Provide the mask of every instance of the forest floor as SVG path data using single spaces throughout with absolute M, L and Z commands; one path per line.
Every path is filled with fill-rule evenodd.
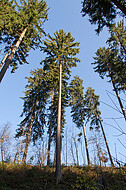
M 56 185 L 55 173 L 55 170 L 52 166 L 51 168 L 46 166 L 44 167 L 25 165 L 13 164 L 8 164 L 4 163 L 4 165 L 0 163 L 0 190 L 73 190 L 71 189 L 80 190 L 126 190 L 126 166 L 124 167 L 119 168 L 101 167 L 78 167 L 74 166 L 70 167 L 64 167 L 62 168 L 62 172 L 63 176 L 62 183 L 58 185 Z

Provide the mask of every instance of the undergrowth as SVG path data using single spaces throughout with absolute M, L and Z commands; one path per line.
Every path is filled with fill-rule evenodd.
M 63 179 L 61 183 L 62 184 L 56 185 L 55 172 L 55 168 L 46 166 L 42 168 L 38 166 L 23 165 L 15 164 L 11 163 L 13 164 L 0 164 L 0 190 L 73 190 L 71 189 L 79 190 L 126 190 L 126 167 L 119 168 L 99 167 L 75 167 L 77 166 L 69 167 L 63 167 L 62 169 Z

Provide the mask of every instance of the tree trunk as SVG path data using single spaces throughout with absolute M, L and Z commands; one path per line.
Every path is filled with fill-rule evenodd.
M 117 97 L 120 107 L 122 111 L 122 113 L 124 117 L 124 118 L 126 122 L 126 115 L 125 110 L 122 103 L 120 98 L 118 94 L 118 92 L 115 86 L 115 83 L 114 83 L 112 74 L 110 69 L 108 65 L 107 64 L 109 74 L 111 79 L 112 84 Z
M 111 155 L 107 141 L 103 127 L 100 116 L 99 118 L 100 124 L 103 135 L 105 142 L 106 146 L 109 156 L 112 167 L 114 167 L 113 161 Z
M 62 165 L 62 155 L 63 153 L 62 152 L 62 133 L 60 137 L 61 137 L 60 139 L 61 147 L 61 156 L 60 154 L 61 160 L 61 167 Z
M 51 144 L 51 140 L 52 126 L 52 117 L 53 111 L 51 106 L 51 115 L 50 119 L 49 132 L 49 136 L 48 145 L 48 149 L 47 162 L 48 167 L 50 164 L 50 152 Z M 53 107 L 54 95 L 54 90 L 52 93 L 52 100 L 51 104 Z
M 117 97 L 119 104 L 123 114 L 125 120 L 126 122 L 126 115 L 125 110 L 121 101 L 120 97 L 119 96 L 116 88 L 113 80 L 111 75 L 110 75 L 113 87 Z
M 86 134 L 84 121 L 83 119 L 83 127 L 84 137 L 85 141 L 86 151 L 87 156 L 88 166 L 90 165 L 90 161 L 88 148 Z
M 126 14 L 126 10 L 125 6 L 121 4 L 120 0 L 112 0 L 112 1 L 117 7 L 118 8 L 122 11 L 122 14 L 123 12 L 125 16 Z
M 17 151 L 14 157 L 14 159 L 13 163 L 17 162 L 16 161 L 17 155 L 18 155 L 18 151 Z
M 57 127 L 57 131 L 56 146 L 56 183 L 58 184 L 60 183 L 62 178 L 61 167 L 61 92 L 62 76 L 62 63 L 60 59 L 59 68 L 60 66 L 60 70 L 59 85 L 59 90 L 58 105 L 58 112 Z
M 33 121 L 33 116 L 31 119 L 30 127 L 28 133 L 26 135 L 26 141 L 25 148 L 22 160 L 22 164 L 26 164 L 26 160 L 28 151 L 28 147 L 30 143 L 30 139 L 32 127 Z
M 74 165 L 76 165 L 76 162 L 74 156 L 73 148 L 72 143 L 72 138 L 71 140 L 71 152 L 73 159 Z
M 18 153 L 19 151 L 18 158 L 18 165 L 20 161 L 21 148 L 22 140 L 22 136 L 19 144 L 19 148 Z
M 4 163 L 4 159 L 3 148 L 3 141 L 1 144 L 1 153 L 2 163 Z
M 2 66 L 7 58 L 9 54 L 12 49 L 13 45 L 12 44 L 10 48 L 4 57 L 0 64 L 0 70 Z
M 54 157 L 54 167 L 56 167 L 56 146 L 55 144 L 55 148 Z
M 67 165 L 67 128 L 66 130 L 66 167 Z
M 74 142 L 75 146 L 76 154 L 77 162 L 77 166 L 79 166 L 78 151 L 77 146 L 76 139 L 73 137 Z
M 21 34 L 18 40 L 15 45 L 12 49 L 12 50 L 5 63 L 1 70 L 0 75 L 0 82 L 1 82 L 7 70 L 7 69 L 9 66 L 15 53 L 19 46 L 26 32 L 28 27 L 26 27 Z

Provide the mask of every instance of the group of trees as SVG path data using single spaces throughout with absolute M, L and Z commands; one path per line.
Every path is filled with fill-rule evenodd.
M 99 130 L 101 128 L 112 167 L 114 166 L 103 127 L 103 122 L 101 118 L 101 113 L 99 109 L 99 96 L 95 95 L 95 91 L 90 86 L 84 94 L 83 81 L 77 76 L 69 83 L 72 67 L 76 67 L 80 61 L 77 56 L 79 53 L 79 43 L 75 41 L 70 32 L 66 33 L 63 29 L 55 32 L 53 36 L 48 35 L 42 42 L 42 38 L 45 33 L 43 27 L 45 21 L 48 20 L 48 10 L 46 1 L 30 0 L 27 1 L 21 0 L 19 5 L 16 1 L 2 0 L 0 10 L 0 43 L 2 43 L 3 47 L 2 51 L 6 53 L 0 65 L 1 69 L 0 74 L 0 83 L 8 67 L 11 66 L 13 73 L 20 63 L 21 64 L 27 63 L 26 59 L 29 53 L 30 49 L 40 48 L 41 52 L 46 53 L 45 59 L 41 63 L 43 68 L 31 71 L 31 76 L 27 77 L 28 83 L 26 86 L 25 95 L 23 98 L 24 102 L 22 115 L 23 119 L 16 131 L 16 137 L 24 137 L 25 146 L 22 159 L 22 163 L 26 164 L 26 159 L 30 142 L 36 143 L 38 139 L 43 138 L 44 131 L 48 131 L 47 165 L 50 165 L 50 150 L 52 141 L 56 142 L 56 175 L 57 183 L 61 182 L 62 176 L 61 168 L 62 142 L 62 138 L 64 131 L 64 127 L 66 123 L 65 116 L 65 108 L 69 106 L 71 107 L 71 115 L 73 121 L 78 128 L 83 128 L 83 132 L 85 143 L 88 165 L 91 164 L 89 153 L 85 127 L 88 123 L 91 129 Z M 94 1 L 90 0 L 82 2 L 82 14 L 84 17 L 87 13 L 90 18 L 90 22 L 98 25 L 97 33 L 99 33 L 105 25 L 109 28 L 110 37 L 107 41 L 108 48 L 105 47 L 98 49 L 94 58 L 95 72 L 98 72 L 101 78 L 105 76 L 109 77 L 119 102 L 123 115 L 126 121 L 126 115 L 124 107 L 118 94 L 125 92 L 126 86 L 126 30 L 124 25 L 124 21 L 119 22 L 118 25 L 112 23 L 118 14 L 126 15 L 125 2 L 116 0 Z M 99 151 L 100 149 L 97 143 L 96 144 Z M 2 152 L 2 143 L 1 145 L 1 154 Z M 120 13 L 116 10 L 119 9 Z

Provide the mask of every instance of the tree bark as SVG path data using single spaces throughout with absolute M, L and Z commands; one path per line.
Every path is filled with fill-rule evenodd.
M 55 148 L 54 157 L 54 167 L 56 167 L 56 146 L 55 144 Z
M 52 117 L 53 111 L 51 106 L 51 115 L 50 119 L 49 132 L 49 136 L 48 145 L 48 149 L 47 162 L 48 167 L 50 164 L 50 152 L 51 144 L 51 140 L 52 126 Z M 54 90 L 52 93 L 52 100 L 51 104 L 53 107 L 54 95 Z
M 62 178 L 61 167 L 61 92 L 62 76 L 62 63 L 60 59 L 59 68 L 60 66 L 60 70 L 59 85 L 59 90 L 58 105 L 58 112 L 57 127 L 57 131 L 56 146 L 56 183 L 58 184 L 60 183 Z
M 112 0 L 112 1 L 117 7 L 118 8 L 122 11 L 122 14 L 123 12 L 125 16 L 126 14 L 126 8 L 124 4 L 123 6 L 120 2 L 120 0 Z
M 66 167 L 67 165 L 67 128 L 66 130 Z
M 13 45 L 11 45 L 10 49 L 9 49 L 3 59 L 0 64 L 0 70 L 2 66 L 7 58 L 9 54 L 12 49 Z
M 87 156 L 88 166 L 91 164 L 90 161 L 88 148 L 86 134 L 84 121 L 83 119 L 83 127 L 84 137 L 85 141 L 86 151 Z
M 28 151 L 28 148 L 30 143 L 30 139 L 32 127 L 33 121 L 33 116 L 31 119 L 30 127 L 28 133 L 26 135 L 26 141 L 24 153 L 23 152 L 22 164 L 26 164 L 26 160 Z
M 19 151 L 18 158 L 18 165 L 20 161 L 21 148 L 22 138 L 22 136 L 19 144 L 19 148 L 18 153 Z
M 107 141 L 104 130 L 102 124 L 100 116 L 99 118 L 100 124 L 103 135 L 105 142 L 106 146 L 109 156 L 112 167 L 114 167 L 114 165 L 111 155 Z
M 111 78 L 111 83 L 112 81 L 113 88 L 116 94 L 120 107 L 122 111 L 122 113 L 124 117 L 124 118 L 126 122 L 126 115 L 125 110 L 122 103 L 120 98 L 118 94 L 118 92 L 115 86 L 115 82 L 114 84 L 112 73 L 109 67 L 109 65 L 107 65 L 110 78 Z
M 7 69 L 9 66 L 15 53 L 19 46 L 27 30 L 28 26 L 23 30 L 23 31 L 20 36 L 14 47 L 13 47 L 11 52 L 7 59 L 6 60 L 6 61 L 4 65 L 1 70 L 0 75 L 0 82 L 1 82 L 7 70 Z
M 76 154 L 77 162 L 77 166 L 79 166 L 78 151 L 77 145 L 76 140 L 76 139 L 73 137 L 74 142 L 75 146 Z
M 126 122 L 126 115 L 125 110 L 122 103 L 117 91 L 117 90 L 114 83 L 112 76 L 110 75 L 113 87 L 117 97 L 119 104 L 123 114 L 125 120 Z
M 14 157 L 14 159 L 13 163 L 15 163 L 16 162 L 16 158 L 18 154 L 18 151 L 17 151 Z
M 1 155 L 2 163 L 4 163 L 4 159 L 3 152 L 3 138 L 1 141 Z
M 72 143 L 72 138 L 71 140 L 71 152 L 73 159 L 74 165 L 76 165 L 76 162 L 74 156 L 73 148 Z

